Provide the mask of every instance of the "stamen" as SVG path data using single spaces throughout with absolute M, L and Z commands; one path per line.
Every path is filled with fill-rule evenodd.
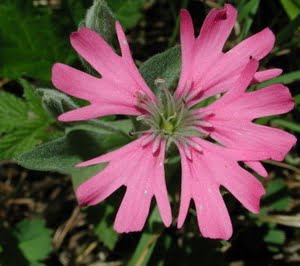
M 159 96 L 154 100 L 149 98 L 142 91 L 137 94 L 138 101 L 136 105 L 146 111 L 144 113 L 137 117 L 137 121 L 142 121 L 142 123 L 150 129 L 142 131 L 131 132 L 131 135 L 143 134 L 146 135 L 142 143 L 143 146 L 150 144 L 152 145 L 152 152 L 155 153 L 160 148 L 161 142 L 164 138 L 167 148 L 173 143 L 181 147 L 188 159 L 192 160 L 192 148 L 200 152 L 204 151 L 201 146 L 190 139 L 192 137 L 206 138 L 209 134 L 206 128 L 212 128 L 213 126 L 210 122 L 206 121 L 206 117 L 214 113 L 211 111 L 202 111 L 190 109 L 188 102 L 193 100 L 202 89 L 202 86 L 194 89 L 191 81 L 187 81 L 183 90 L 180 96 L 173 96 L 165 85 L 165 80 L 161 79 L 156 79 L 155 84 L 159 89 Z
M 156 138 L 156 135 L 154 134 L 150 134 L 143 140 L 142 145 L 143 147 L 147 145 L 151 142 Z
M 192 154 L 190 148 L 187 144 L 186 142 L 181 142 L 181 146 L 183 147 L 183 150 L 186 156 L 189 160 L 192 160 Z
M 192 82 L 191 80 L 187 80 L 182 91 L 181 96 L 183 98 L 185 98 L 189 93 L 192 87 Z
M 197 143 L 193 141 L 189 138 L 187 138 L 186 141 L 188 144 L 189 145 L 196 150 L 201 153 L 203 153 L 203 148 Z
M 129 136 L 130 134 L 131 136 L 144 134 L 153 133 L 153 131 L 151 130 L 146 130 L 142 131 L 137 131 L 129 132 Z
M 191 101 L 191 99 L 192 101 L 194 97 L 198 95 L 203 88 L 201 85 L 200 87 L 196 88 L 195 88 L 187 95 L 186 100 L 187 103 Z
M 195 113 L 194 112 L 193 117 L 196 119 L 200 119 L 213 115 L 213 112 L 211 111 L 205 111 L 201 113 Z M 196 111 L 198 112 L 198 110 Z
M 153 140 L 152 152 L 153 154 L 156 153 L 160 146 L 162 138 L 161 140 L 161 136 L 157 135 L 156 134 L 154 141 Z
M 200 120 L 198 120 L 194 122 L 193 125 L 195 125 L 205 127 L 212 127 L 214 126 L 210 123 L 206 121 Z
M 146 115 L 139 115 L 141 116 L 137 116 L 136 119 L 138 121 L 144 120 L 146 117 Z

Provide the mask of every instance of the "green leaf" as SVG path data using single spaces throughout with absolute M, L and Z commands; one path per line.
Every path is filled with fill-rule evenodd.
M 296 105 L 299 105 L 300 103 L 300 94 L 299 94 L 295 96 L 294 99 Z
M 128 266 L 147 266 L 153 252 L 155 246 L 156 246 L 158 238 L 159 238 L 160 234 L 153 234 L 145 232 L 144 232 L 141 237 L 135 250 L 130 260 L 127 265 Z
M 295 33 L 298 27 L 299 29 L 300 25 L 300 13 L 298 16 L 285 26 L 282 29 L 277 35 L 276 38 L 276 42 L 277 46 L 284 46 L 287 44 L 289 44 L 291 39 Z
M 140 71 L 143 77 L 149 86 L 154 91 L 158 90 L 155 85 L 155 80 L 160 78 L 165 80 L 165 85 L 167 88 L 171 88 L 176 85 L 179 76 L 181 64 L 181 60 L 180 49 L 179 47 L 174 47 L 169 49 L 162 53 L 156 55 L 152 57 L 143 63 L 140 67 Z
M 264 198 L 267 204 L 269 210 L 274 211 L 283 211 L 287 209 L 290 204 L 292 200 L 292 199 L 287 193 L 286 189 L 286 185 L 283 179 L 276 179 L 271 181 L 268 185 L 266 189 L 266 194 Z
M 45 125 L 43 121 L 37 120 L 32 121 L 25 121 L 23 125 L 1 137 L 0 142 L 0 159 L 14 159 L 18 155 L 30 149 L 39 144 L 44 140 L 48 138 L 46 130 L 47 130 L 47 125 Z
M 266 189 L 266 195 L 264 197 L 265 199 L 277 193 L 281 190 L 285 189 L 286 187 L 284 180 L 280 179 L 274 179 L 276 180 L 272 180 L 268 185 Z
M 271 244 L 281 245 L 284 244 L 284 243 L 286 239 L 285 232 L 281 230 L 275 229 L 270 229 L 267 234 L 264 238 L 264 241 Z
M 94 0 L 93 5 L 87 10 L 85 18 L 79 25 L 79 28 L 83 27 L 87 27 L 99 33 L 104 39 L 108 44 L 112 45 L 115 38 L 115 18 L 111 10 L 108 6 L 105 0 Z M 84 67 L 87 71 L 89 73 L 95 76 L 99 76 L 98 72 L 83 58 L 79 56 L 81 62 Z
M 23 95 L 27 103 L 30 110 L 41 117 L 41 118 L 44 117 L 44 118 L 49 120 L 50 118 L 45 111 L 42 104 L 42 101 L 37 89 L 32 87 L 32 86 L 27 80 L 21 79 L 19 81 L 22 86 L 23 86 L 24 90 L 24 95 Z
M 292 20 L 297 17 L 300 13 L 300 2 L 297 0 L 280 0 L 281 3 L 284 9 L 288 15 L 291 20 Z
M 85 15 L 85 8 L 83 4 L 83 1 L 79 0 L 67 0 L 67 5 L 74 22 L 77 25 L 82 21 Z
M 25 100 L 17 97 L 12 94 L 5 92 L 0 92 L 0 133 L 2 133 L 0 140 L 0 159 L 12 159 L 16 156 L 51 138 L 52 134 L 48 132 L 51 128 L 50 125 L 55 121 L 42 109 L 41 98 L 37 95 L 35 91 L 27 81 L 23 80 L 21 82 L 24 87 L 24 92 Z
M 241 32 L 239 36 L 239 40 L 246 38 L 252 25 L 255 14 L 256 15 L 260 2 L 260 0 L 251 0 L 249 1 L 240 1 L 238 5 L 239 14 L 238 19 L 242 25 L 241 29 L 242 28 Z
M 51 9 L 33 7 L 32 1 L 12 0 L 3 0 L 0 4 L 0 40 L 1 46 L 0 55 L 1 59 L 0 64 L 0 76 L 8 78 L 15 79 L 25 75 L 35 78 L 49 81 L 52 64 L 57 61 L 66 62 L 71 62 L 73 59 L 66 36 L 62 36 L 52 22 L 53 16 Z
M 108 5 L 110 6 L 116 17 L 120 22 L 124 28 L 128 29 L 134 27 L 142 17 L 142 13 L 141 10 L 144 5 L 146 2 L 146 0 L 107 0 Z
M 87 132 L 80 130 L 75 130 L 68 133 L 67 136 L 61 138 L 41 145 L 30 151 L 20 155 L 17 159 L 17 162 L 21 165 L 27 168 L 35 170 L 48 171 L 55 171 L 63 173 L 71 173 L 74 169 L 76 164 L 85 159 L 88 159 L 91 153 L 95 157 L 98 150 L 99 154 L 98 148 L 101 136 L 94 133 Z
M 300 80 L 300 70 L 298 71 L 290 72 L 290 73 L 282 75 L 278 77 L 259 84 L 255 85 L 255 89 L 259 89 L 273 84 L 277 84 L 280 83 L 285 84 L 289 84 L 294 82 Z
M 272 119 L 272 124 L 291 130 L 291 131 L 300 132 L 300 124 L 295 122 L 290 121 L 282 119 L 274 119 L 273 121 Z
M 270 206 L 272 210 L 278 211 L 282 211 L 286 210 L 293 200 L 292 199 L 290 196 L 284 196 L 282 197 L 276 201 L 271 204 Z
M 0 91 L 0 132 L 7 132 L 13 129 L 17 126 L 21 126 L 26 119 L 27 119 L 28 113 L 28 108 L 26 104 L 22 99 L 17 97 L 10 93 L 2 91 Z
M 99 239 L 99 240 L 103 242 L 105 246 L 109 248 L 111 250 L 113 250 L 118 240 L 118 233 L 112 229 L 112 221 L 108 221 L 107 217 L 111 215 L 112 214 L 114 214 L 115 210 L 112 206 L 106 204 L 104 212 L 101 216 L 101 220 L 95 225 L 94 230 L 95 233 Z
M 92 7 L 88 10 L 86 14 L 85 21 L 83 22 L 83 26 L 85 26 L 99 33 L 108 43 L 112 44 L 113 41 L 115 36 L 115 20 L 114 16 L 112 12 L 108 6 L 105 0 L 94 0 Z
M 72 99 L 66 95 L 56 90 L 50 89 L 38 89 L 38 92 L 42 99 L 42 103 L 44 107 L 48 112 L 50 114 L 55 118 L 61 114 L 67 111 L 75 109 L 79 107 L 80 106 L 76 105 Z
M 14 231 L 14 233 L 19 242 L 18 244 L 19 248 L 22 252 L 28 261 L 32 262 L 36 262 L 41 261 L 47 258 L 47 256 L 51 253 L 52 249 L 51 239 L 52 231 L 46 227 L 44 220 L 40 219 L 34 219 L 30 220 L 24 220 L 18 223 Z
M 79 127 L 69 128 L 66 135 L 61 138 L 41 145 L 30 151 L 20 155 L 17 159 L 17 162 L 24 167 L 35 170 L 48 171 L 55 171 L 57 172 L 71 174 L 76 177 L 82 174 L 87 168 L 75 168 L 75 165 L 80 162 L 86 160 L 96 157 L 109 150 L 115 148 L 128 142 L 129 138 L 128 137 L 124 137 L 118 132 L 113 133 L 113 132 L 99 128 L 97 132 L 96 127 L 91 130 L 89 126 L 85 127 Z M 74 181 L 75 186 L 84 180 Z M 91 177 L 86 175 L 82 176 Z M 89 170 L 87 174 L 90 174 Z

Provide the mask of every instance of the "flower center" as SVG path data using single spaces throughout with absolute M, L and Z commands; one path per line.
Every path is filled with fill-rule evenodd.
M 195 136 L 203 138 L 208 136 L 207 129 L 211 127 L 211 124 L 204 120 L 212 113 L 204 112 L 199 112 L 199 110 L 190 109 L 186 103 L 186 99 L 183 97 L 177 97 L 174 95 L 166 88 L 163 80 L 159 79 L 155 81 L 158 88 L 158 94 L 155 100 L 150 99 L 142 92 L 137 93 L 137 107 L 143 110 L 144 114 L 138 117 L 137 120 L 142 122 L 143 125 L 147 127 L 145 131 L 134 132 L 137 134 L 141 133 L 147 135 L 144 145 L 153 142 L 153 153 L 158 149 L 161 140 L 166 139 L 167 144 L 174 143 L 187 148 L 191 146 L 200 151 L 201 147 L 192 141 L 191 137 Z

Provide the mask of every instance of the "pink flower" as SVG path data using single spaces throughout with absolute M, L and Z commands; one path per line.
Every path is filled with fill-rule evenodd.
M 180 152 L 182 168 L 182 178 L 181 197 L 178 221 L 178 227 L 183 226 L 192 198 L 195 203 L 200 231 L 204 237 L 228 239 L 232 233 L 232 227 L 229 215 L 219 190 L 221 186 L 225 187 L 251 212 L 258 213 L 260 199 L 264 192 L 262 184 L 238 163 L 245 162 L 247 166 L 263 176 L 268 175 L 259 161 L 264 159 L 282 160 L 296 141 L 293 136 L 280 130 L 254 124 L 253 119 L 260 117 L 285 113 L 293 108 L 293 101 L 287 88 L 278 84 L 253 92 L 246 92 L 247 87 L 251 84 L 269 79 L 280 74 L 282 70 L 274 69 L 257 72 L 259 60 L 269 53 L 274 44 L 274 36 L 270 30 L 266 29 L 244 41 L 226 53 L 221 50 L 234 25 L 236 18 L 236 10 L 230 5 L 226 5 L 224 10 L 212 10 L 205 20 L 199 36 L 195 39 L 192 21 L 188 12 L 183 9 L 181 16 L 182 69 L 178 86 L 174 94 L 164 87 L 163 81 L 158 79 L 157 84 L 161 90 L 161 97 L 156 97 L 141 77 L 134 63 L 123 31 L 118 22 L 116 28 L 122 55 L 118 55 L 97 33 L 85 28 L 71 35 L 71 42 L 74 48 L 101 74 L 101 78 L 93 77 L 80 71 L 62 64 L 54 64 L 52 80 L 55 86 L 62 91 L 72 96 L 87 100 L 91 105 L 61 114 L 59 121 L 74 121 L 91 119 L 113 114 L 136 115 L 142 126 L 140 131 L 135 133 L 140 137 L 131 143 L 117 150 L 80 164 L 79 167 L 108 162 L 105 169 L 79 186 L 76 193 L 80 205 L 93 205 L 102 201 L 123 185 L 127 188 L 116 218 L 114 228 L 119 232 L 140 231 L 143 227 L 148 215 L 152 197 L 156 200 L 161 218 L 167 227 L 172 223 L 171 210 L 164 175 L 165 148 L 175 143 Z M 197 104 L 207 98 L 221 93 L 226 93 L 207 107 L 197 108 Z

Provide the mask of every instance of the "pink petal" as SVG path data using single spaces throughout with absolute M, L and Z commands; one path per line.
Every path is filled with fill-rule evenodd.
M 258 152 L 256 160 L 262 160 L 260 152 L 268 153 L 269 159 L 278 161 L 282 161 L 286 155 L 294 145 L 296 142 L 296 138 L 292 135 L 283 131 L 278 129 L 260 125 L 254 124 L 253 123 L 241 120 L 221 121 L 213 120 L 215 121 L 210 120 L 214 127 L 213 131 L 210 134 L 210 136 L 227 147 L 238 149 L 246 150 L 250 150 Z
M 181 156 L 182 170 L 182 184 L 180 204 L 178 219 L 178 229 L 182 226 L 186 217 L 191 199 L 193 199 L 195 203 L 199 228 L 203 236 L 211 238 L 229 239 L 232 233 L 232 225 L 226 207 L 222 198 L 220 195 L 219 189 L 217 184 L 213 179 L 208 168 L 198 156 L 196 153 L 193 153 L 193 161 L 189 160 L 180 146 L 179 148 Z
M 204 77 L 200 79 L 198 77 L 195 87 L 199 86 L 201 83 L 204 88 L 202 99 L 206 98 L 211 96 L 231 89 L 232 85 L 233 86 L 248 62 L 249 62 L 249 58 L 253 58 L 256 60 L 260 60 L 270 52 L 274 45 L 274 34 L 267 28 L 262 31 L 250 37 L 239 44 L 229 51 L 218 60 L 210 70 L 206 72 Z
M 194 29 L 192 19 L 188 11 L 186 10 L 181 10 L 180 15 L 180 31 L 182 60 L 181 73 L 177 91 L 176 90 L 178 97 L 182 92 L 187 84 L 191 70 L 192 66 L 192 58 L 195 41 L 194 33 Z
M 275 69 L 270 69 L 257 72 L 254 76 L 254 80 L 253 78 L 252 84 L 263 82 L 277 77 L 281 75 L 282 71 L 282 69 L 274 68 Z
M 215 115 L 208 119 L 211 123 L 217 120 L 218 122 L 232 120 L 238 120 L 239 123 L 250 121 L 257 118 L 287 113 L 294 108 L 294 102 L 288 88 L 280 84 L 275 84 L 253 92 L 245 93 L 238 93 L 235 88 L 206 108 L 204 109 L 213 113 Z
M 118 21 L 116 21 L 116 30 L 122 54 L 122 59 L 123 57 L 124 61 L 123 65 L 125 66 L 125 69 L 129 69 L 130 73 L 139 86 L 147 95 L 153 99 L 155 96 L 151 90 L 149 88 L 142 77 L 137 68 L 132 57 L 128 43 L 124 32 L 122 28 L 122 27 Z
M 100 73 L 104 76 L 107 76 L 114 72 L 114 68 L 117 64 L 121 64 L 122 58 L 114 52 L 114 51 L 99 34 L 87 28 L 82 28 L 77 32 L 72 33 L 70 39 L 72 45 L 75 50 L 82 56 Z
M 219 152 L 219 147 L 206 142 L 200 139 L 193 139 L 196 141 L 202 146 L 204 150 L 204 154 L 205 164 L 211 166 L 214 170 L 214 175 L 217 183 L 227 188 L 243 205 L 245 207 L 252 212 L 257 213 L 259 210 L 259 203 L 261 196 L 265 193 L 264 189 L 262 185 L 255 177 L 238 165 L 237 160 L 233 160 L 229 148 L 229 152 L 223 147 L 223 152 Z M 243 159 L 239 159 L 240 162 Z
M 194 76 L 199 76 L 200 73 L 204 74 L 208 68 L 213 66 L 216 58 L 217 58 L 221 55 L 224 44 L 228 37 L 236 21 L 237 12 L 233 6 L 227 4 L 223 10 L 213 9 L 207 16 L 204 22 L 197 40 L 195 42 L 193 23 L 188 11 L 184 10 L 181 11 L 181 26 L 180 24 L 182 56 L 182 70 L 179 85 L 176 92 L 178 96 L 181 95 L 185 85 L 189 80 L 193 82 L 196 81 Z M 194 68 L 196 73 L 193 75 Z
M 237 15 L 237 11 L 231 4 L 226 4 L 223 10 L 212 9 L 207 16 L 204 21 L 199 35 L 196 42 L 196 47 L 199 57 L 208 55 L 213 57 L 217 54 L 222 51 L 223 47 L 229 36 L 229 35 L 233 28 L 236 21 Z
M 71 43 L 75 50 L 89 62 L 102 76 L 111 81 L 113 81 L 125 90 L 144 91 L 149 97 L 153 98 L 153 94 L 150 89 L 146 86 L 144 82 L 138 83 L 142 80 L 133 62 L 128 65 L 128 62 L 133 60 L 128 58 L 132 55 L 130 55 L 129 48 L 125 48 L 124 42 L 125 38 L 124 34 L 119 24 L 117 22 L 116 27 L 119 40 L 121 40 L 120 45 L 124 54 L 124 58 L 116 54 L 112 48 L 105 42 L 99 34 L 87 28 L 83 28 L 71 35 Z
M 137 99 L 137 93 L 145 94 L 149 99 L 154 99 L 155 97 L 142 78 L 133 61 L 125 35 L 119 23 L 117 21 L 116 28 L 122 52 L 122 57 L 115 53 L 113 49 L 107 44 L 99 34 L 87 28 L 83 28 L 71 35 L 71 43 L 78 53 L 82 55 L 97 71 L 101 74 L 102 78 L 97 78 L 84 73 L 80 71 L 62 64 L 55 64 L 53 68 L 52 75 L 53 84 L 60 90 L 72 96 L 86 100 L 91 103 L 91 107 L 84 107 L 83 110 L 72 111 L 61 116 L 61 121 L 75 121 L 94 118 L 114 114 L 139 115 L 141 112 L 136 109 Z M 91 112 L 90 116 L 87 111 Z
M 188 104 L 191 106 L 208 97 L 230 90 L 241 75 L 241 73 L 249 61 L 249 58 L 253 58 L 258 61 L 268 54 L 274 46 L 274 34 L 267 28 L 243 41 L 225 54 L 221 50 L 233 27 L 236 19 L 236 10 L 230 5 L 226 5 L 225 10 L 212 10 L 206 18 L 196 42 L 193 35 L 193 28 L 191 19 L 187 11 L 181 12 L 181 32 L 182 54 L 182 66 L 180 80 L 176 92 L 176 96 L 182 96 L 187 84 L 190 90 L 189 93 L 194 95 Z M 258 73 L 258 76 L 274 75 L 276 73 Z
M 142 229 L 145 223 L 153 196 L 156 198 L 160 214 L 165 225 L 168 226 L 171 224 L 171 210 L 165 183 L 164 178 L 164 167 L 163 167 L 165 148 L 165 144 L 163 141 L 157 153 L 152 154 L 152 145 L 141 146 L 145 136 L 120 149 L 81 164 L 80 166 L 93 164 L 103 162 L 109 162 L 105 169 L 101 172 L 80 185 L 77 189 L 76 194 L 80 205 L 93 205 L 102 201 L 120 187 L 124 185 L 127 189 L 116 218 L 114 228 L 119 232 L 127 232 L 138 231 Z
M 255 177 L 239 166 L 237 160 L 233 158 L 230 149 L 223 148 L 214 144 L 209 143 L 198 138 L 191 139 L 200 145 L 204 149 L 202 154 L 192 148 L 192 161 L 186 157 L 182 147 L 179 147 L 182 163 L 182 186 L 180 207 L 178 221 L 178 227 L 181 227 L 186 217 L 191 198 L 195 202 L 199 227 L 202 234 L 207 237 L 214 238 L 229 239 L 232 233 L 232 227 L 227 210 L 219 191 L 219 186 L 224 186 L 248 209 L 253 212 L 258 212 L 260 199 L 264 192 L 263 186 Z
M 254 171 L 263 177 L 267 177 L 268 175 L 268 173 L 264 167 L 260 162 L 248 161 L 246 161 L 245 164 Z
M 91 105 L 83 107 L 64 113 L 58 117 L 58 120 L 62 122 L 80 121 L 92 119 L 99 117 L 115 114 L 117 114 L 138 115 L 140 113 L 134 108 L 124 106 L 110 105 L 103 105 L 101 108 L 101 105 L 95 104 L 91 104 Z
M 133 92 L 123 90 L 112 82 L 110 82 L 103 78 L 101 79 L 92 76 L 68 66 L 63 64 L 54 64 L 52 71 L 52 81 L 55 87 L 72 96 L 90 101 L 93 105 L 65 113 L 60 117 L 60 121 L 75 121 L 91 119 L 107 115 L 116 114 L 138 115 L 141 114 L 136 107 L 136 98 Z

